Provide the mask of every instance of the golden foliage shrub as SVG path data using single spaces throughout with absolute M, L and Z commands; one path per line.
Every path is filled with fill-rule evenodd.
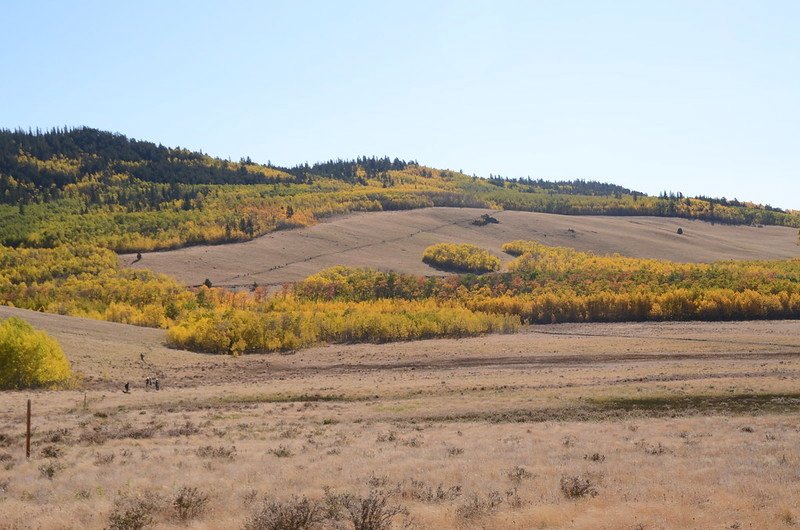
M 22 319 L 11 317 L 0 322 L 0 389 L 20 389 L 42 387 L 52 387 L 68 380 L 72 374 L 70 364 L 57 341 L 41 331 L 35 329 Z
M 171 345 L 196 351 L 219 353 L 231 353 L 285 351 L 320 343 L 387 342 L 442 337 L 459 337 L 496 332 L 507 333 L 518 329 L 520 322 L 517 316 L 476 312 L 454 303 L 441 304 L 433 300 L 415 301 L 381 300 L 366 302 L 307 302 L 288 296 L 248 310 L 218 308 L 211 310 L 192 313 L 184 320 L 169 328 L 168 335 Z
M 440 243 L 427 247 L 423 254 L 422 261 L 432 266 L 442 269 L 478 273 L 496 271 L 500 268 L 500 259 L 492 255 L 489 251 L 472 244 Z

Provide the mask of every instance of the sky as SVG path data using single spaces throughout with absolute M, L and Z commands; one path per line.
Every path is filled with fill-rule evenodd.
M 752 201 L 800 210 L 800 1 L 653 1 L 424 1 L 148 2 L 55 2 L 0 0 L 0 128 L 89 126 L 236 160 L 249 155 L 254 161 L 284 165 L 363 155 L 387 155 L 472 174 L 555 179 L 583 178 L 607 181 L 655 195 L 663 190 Z

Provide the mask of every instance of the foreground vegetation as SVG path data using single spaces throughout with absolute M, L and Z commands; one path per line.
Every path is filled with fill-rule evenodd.
M 293 356 L 247 356 L 237 359 L 195 355 L 161 347 L 161 333 L 77 321 L 75 330 L 58 323 L 53 331 L 91 383 L 79 391 L 32 393 L 34 418 L 31 458 L 25 458 L 24 395 L 0 391 L 0 527 L 91 530 L 149 524 L 158 528 L 291 528 L 289 521 L 317 521 L 319 528 L 359 529 L 368 517 L 384 518 L 388 528 L 789 528 L 800 518 L 800 349 L 790 322 L 546 325 L 534 333 L 390 345 L 332 346 Z M 84 345 L 75 333 L 105 327 L 103 343 L 94 334 Z M 162 390 L 145 389 L 144 379 L 157 371 Z M 118 391 L 131 380 L 129 395 Z
M 750 262 L 722 262 L 711 264 L 683 264 L 654 260 L 598 255 L 524 241 L 506 243 L 505 251 L 517 256 L 504 273 L 426 277 L 343 267 L 329 268 L 271 296 L 258 287 L 252 292 L 236 292 L 215 288 L 188 289 L 166 276 L 121 268 L 115 255 L 107 250 L 84 246 L 49 249 L 0 249 L 0 303 L 31 309 L 168 329 L 173 345 L 207 352 L 230 353 L 291 350 L 319 343 L 350 342 L 379 342 L 515 331 L 521 323 L 582 322 L 602 321 L 779 319 L 800 318 L 800 259 Z
M 465 206 L 569 214 L 676 216 L 739 224 L 771 224 L 800 227 L 800 214 L 734 200 L 684 197 L 680 194 L 664 194 L 655 198 L 615 185 L 580 180 L 559 182 L 526 179 L 516 180 L 497 177 L 482 179 L 456 171 L 432 169 L 412 162 L 386 158 L 364 158 L 282 168 L 245 159 L 233 162 L 179 148 L 170 148 L 92 129 L 82 128 L 44 132 L 0 131 L 0 245 L 51 248 L 63 244 L 90 244 L 123 252 L 149 251 L 203 243 L 243 241 L 271 231 L 314 224 L 321 217 L 348 212 L 408 209 L 435 206 Z

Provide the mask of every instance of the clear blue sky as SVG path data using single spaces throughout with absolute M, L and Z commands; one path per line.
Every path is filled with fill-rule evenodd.
M 389 155 L 481 175 L 602 179 L 651 193 L 668 190 L 752 200 L 800 210 L 800 1 L 691 1 L 363 2 L 328 1 L 246 2 L 49 2 L 0 0 L 0 128 L 86 125 L 234 159 L 246 156 L 283 165 L 364 154 Z

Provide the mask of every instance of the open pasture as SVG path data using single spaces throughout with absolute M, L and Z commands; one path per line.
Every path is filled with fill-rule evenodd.
M 121 255 L 122 264 L 168 274 L 189 285 L 198 285 L 208 278 L 215 286 L 248 287 L 255 283 L 274 286 L 301 280 L 327 267 L 338 265 L 373 268 L 420 275 L 445 274 L 421 261 L 424 249 L 433 244 L 445 242 L 474 244 L 491 251 L 506 263 L 511 259 L 500 248 L 504 242 L 520 239 L 535 240 L 550 246 L 564 246 L 602 254 L 617 253 L 633 257 L 665 259 L 680 262 L 707 262 L 730 259 L 780 259 L 800 256 L 796 229 L 776 226 L 757 227 L 724 225 L 676 218 L 646 217 L 577 216 L 511 211 L 497 211 L 467 208 L 427 208 L 415 210 L 352 214 L 331 219 L 314 226 L 271 233 L 249 242 L 209 246 L 197 246 L 162 252 L 144 253 L 142 260 L 135 262 L 135 254 Z M 478 227 L 471 223 L 487 212 L 500 222 Z M 677 228 L 683 228 L 684 234 L 677 235 Z
M 301 509 L 304 495 L 326 528 L 352 528 L 346 503 L 379 498 L 398 511 L 391 521 L 395 528 L 656 528 L 679 527 L 761 528 L 792 527 L 800 517 L 800 391 L 800 343 L 797 322 L 591 324 L 536 326 L 517 334 L 379 345 L 367 344 L 314 347 L 289 355 L 212 356 L 166 349 L 162 331 L 0 307 L 0 316 L 20 315 L 57 338 L 84 379 L 86 390 L 47 392 L 6 392 L 0 395 L 0 504 L 4 528 L 105 527 L 122 517 L 149 517 L 156 528 L 239 528 L 258 521 L 261 508 Z M 24 408 L 27 397 L 34 401 L 33 458 L 24 457 Z M 143 388 L 145 376 L 158 376 L 163 386 L 159 392 Z M 131 381 L 131 394 L 120 392 L 125 381 Z

